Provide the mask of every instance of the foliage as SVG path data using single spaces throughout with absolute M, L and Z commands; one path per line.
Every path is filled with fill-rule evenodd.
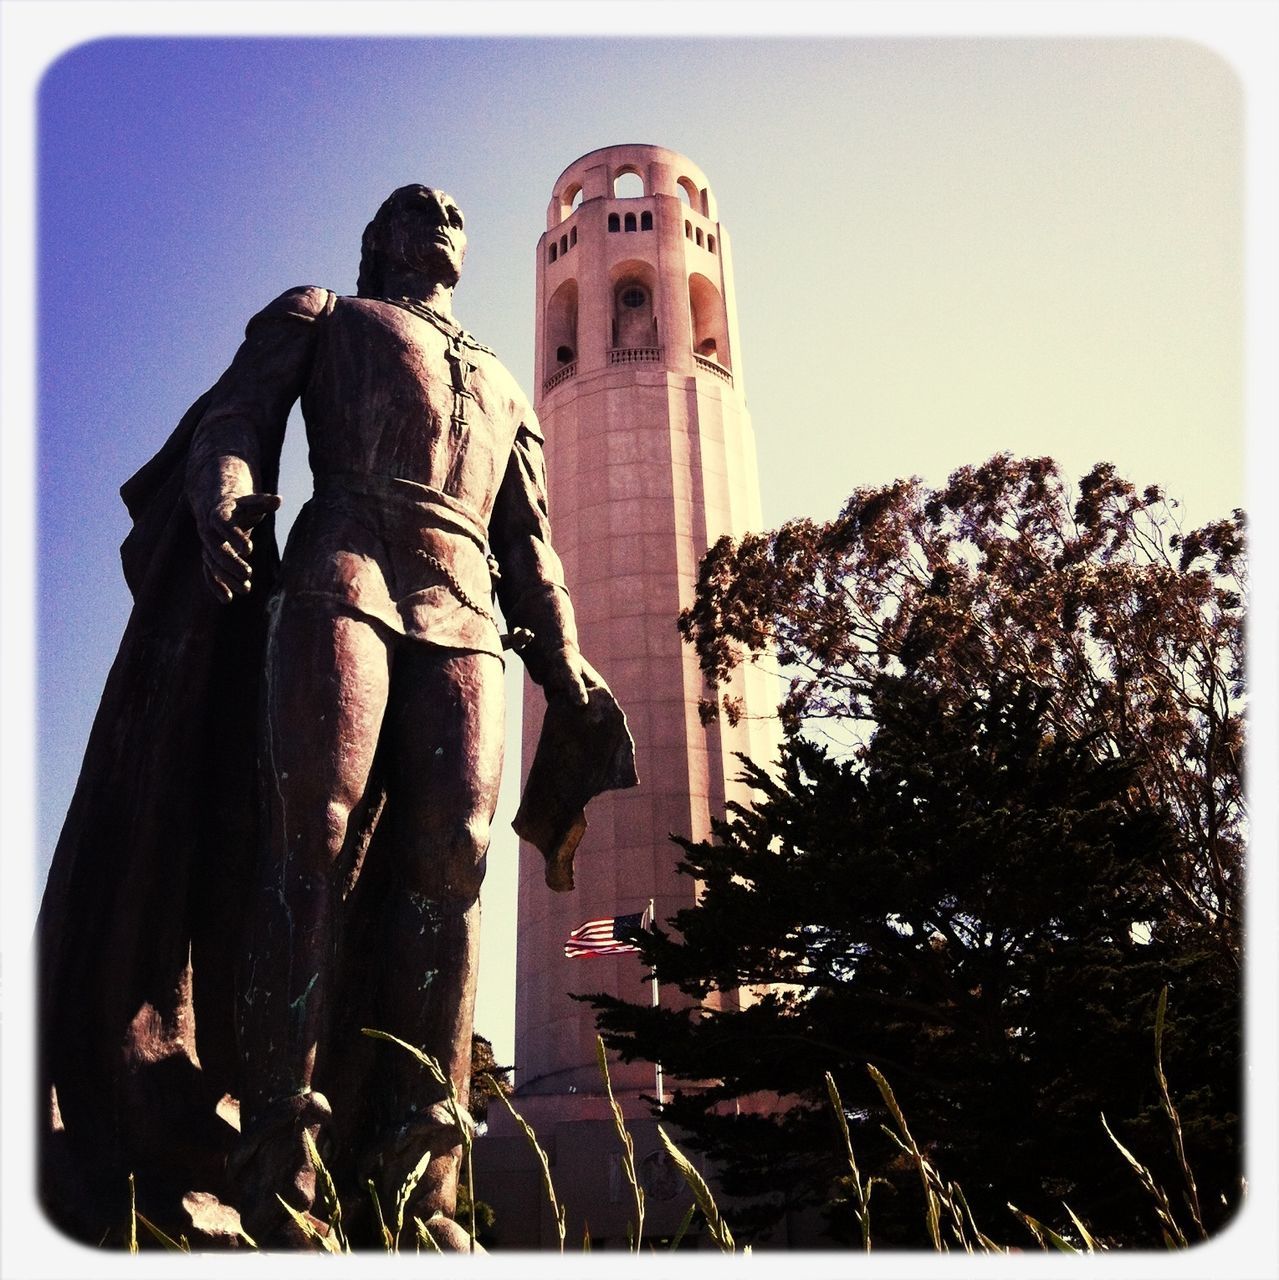
M 877 729 L 857 758 L 843 758 L 811 740 L 791 735 L 775 775 L 746 764 L 755 804 L 734 809 L 705 842 L 682 841 L 685 871 L 701 885 L 700 902 L 643 941 L 644 959 L 694 1003 L 657 1009 L 592 995 L 606 1039 L 626 1058 L 658 1059 L 681 1081 L 663 1115 L 712 1158 L 729 1194 L 762 1197 L 742 1227 L 758 1231 L 788 1206 L 825 1203 L 847 1173 L 825 1106 L 829 1071 L 849 1099 L 845 1118 L 869 1179 L 886 1185 L 876 1199 L 877 1238 L 888 1244 L 929 1245 L 918 1229 L 919 1151 L 905 1152 L 881 1130 L 890 1109 L 859 1069 L 866 1061 L 894 1079 L 905 1108 L 934 1139 L 925 1157 L 943 1162 L 963 1184 L 977 1219 L 988 1220 L 1012 1199 L 1041 1221 L 1060 1219 L 1064 1199 L 1108 1239 L 1157 1244 L 1144 1198 L 1115 1157 L 1097 1118 L 1103 1110 L 1147 1150 L 1161 1149 L 1163 1107 L 1147 1050 L 1159 988 L 1170 983 L 1183 1013 L 1169 1038 L 1181 1074 L 1185 1149 L 1214 1194 L 1204 1222 L 1220 1227 L 1237 1192 L 1239 1037 L 1238 984 L 1215 939 L 1174 921 L 1164 874 L 1166 850 L 1180 835 L 1165 808 L 1133 802 L 1135 765 L 1099 750 L 1095 733 L 1059 734 L 1055 689 L 1022 679 L 988 681 L 963 697 L 923 679 L 880 672 L 859 696 Z M 835 1223 L 852 1240 L 862 1238 L 855 1192 Z M 711 989 L 742 995 L 718 1011 L 700 1005 Z M 787 1109 L 751 1106 L 758 1095 L 784 1098 Z M 1165 1185 L 1177 1175 L 1172 1163 L 1155 1170 Z
M 512 1067 L 499 1065 L 495 1058 L 491 1041 L 477 1033 L 473 1033 L 468 1108 L 476 1123 L 480 1124 L 486 1121 L 490 1103 L 496 1099 L 509 1097 L 513 1091 L 511 1077 Z
M 789 684 L 781 715 L 789 731 L 822 728 L 863 742 L 875 725 L 869 700 L 881 674 L 906 674 L 948 703 L 1019 676 L 1045 690 L 1047 728 L 1088 745 L 1099 759 L 1123 759 L 1133 765 L 1124 799 L 1132 811 L 1161 806 L 1172 816 L 1177 837 L 1164 845 L 1160 869 L 1173 920 L 1207 930 L 1230 964 L 1239 967 L 1246 818 L 1242 785 L 1244 675 L 1245 521 L 1241 510 L 1183 535 L 1172 502 L 1154 485 L 1139 491 L 1106 463 L 1093 468 L 1072 496 L 1053 460 L 998 455 L 979 467 L 963 467 L 938 491 L 915 479 L 855 491 L 836 520 L 793 520 L 772 533 L 720 540 L 702 562 L 695 602 L 679 619 L 714 690 L 745 659 L 777 661 Z M 742 708 L 725 698 L 730 719 Z

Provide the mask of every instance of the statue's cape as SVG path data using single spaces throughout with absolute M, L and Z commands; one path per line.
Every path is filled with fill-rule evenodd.
M 199 541 L 183 489 L 189 444 L 207 402 L 207 393 L 190 408 L 161 450 L 120 490 L 134 524 L 120 551 L 134 605 L 94 721 L 77 785 L 52 861 L 37 926 L 41 1106 L 51 1107 L 41 1170 L 47 1207 L 72 1232 L 76 1215 L 58 1207 L 127 1193 L 127 1172 L 168 1164 L 189 1170 L 204 1163 L 211 1183 L 235 1132 L 214 1113 L 223 1093 L 235 1094 L 234 976 L 256 839 L 256 718 L 267 600 L 278 557 L 270 517 L 254 530 L 255 592 L 225 607 L 216 602 L 203 582 Z M 262 486 L 274 490 L 279 459 L 262 459 Z

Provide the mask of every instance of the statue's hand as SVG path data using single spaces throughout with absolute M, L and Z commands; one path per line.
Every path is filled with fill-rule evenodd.
M 242 496 L 225 498 L 216 503 L 197 524 L 203 547 L 203 565 L 206 581 L 215 598 L 227 604 L 236 596 L 246 595 L 252 588 L 252 571 L 250 560 L 252 549 L 252 531 L 263 518 L 280 507 L 282 499 L 276 494 L 253 493 Z
M 578 706 L 585 706 L 588 700 L 588 691 L 595 688 L 607 688 L 606 682 L 582 656 L 576 649 L 559 651 L 549 665 L 544 683 L 544 689 L 548 699 L 557 698 Z

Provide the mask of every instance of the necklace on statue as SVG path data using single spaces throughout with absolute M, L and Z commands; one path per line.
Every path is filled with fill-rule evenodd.
M 493 351 L 481 344 L 459 324 L 454 320 L 417 299 L 402 295 L 398 297 L 385 297 L 380 300 L 404 309 L 433 325 L 454 342 L 493 355 Z

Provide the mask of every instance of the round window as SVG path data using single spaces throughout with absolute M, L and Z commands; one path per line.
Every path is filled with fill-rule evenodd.
M 647 300 L 645 292 L 640 288 L 632 286 L 623 290 L 620 296 L 621 303 L 627 308 L 636 309 L 642 307 Z

